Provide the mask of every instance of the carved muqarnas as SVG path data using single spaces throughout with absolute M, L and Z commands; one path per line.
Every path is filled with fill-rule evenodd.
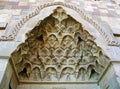
M 61 7 L 57 7 L 51 15 L 42 20 L 40 24 L 33 29 L 33 30 L 26 34 L 27 38 L 24 43 L 20 44 L 16 50 L 12 53 L 11 58 L 13 60 L 16 71 L 18 76 L 20 80 L 24 80 L 43 81 L 82 81 L 97 80 L 108 62 L 108 58 L 104 55 L 103 54 L 101 48 L 96 45 L 94 41 L 94 37 L 91 36 L 87 31 L 83 29 L 81 24 L 65 13 L 65 12 Z

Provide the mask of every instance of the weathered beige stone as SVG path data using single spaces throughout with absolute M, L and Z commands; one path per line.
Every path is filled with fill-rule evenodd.
M 119 73 L 120 66 L 119 61 L 120 63 L 120 54 L 119 42 L 114 38 L 113 32 L 118 39 L 119 37 L 119 31 L 115 31 L 115 29 L 118 29 L 119 25 L 118 19 L 113 21 L 116 25 L 107 26 L 113 23 L 112 20 L 106 19 L 106 17 L 102 18 L 102 20 L 95 20 L 96 17 L 92 18 L 93 16 L 86 14 L 87 10 L 92 12 L 95 10 L 90 5 L 94 3 L 96 5 L 102 4 L 100 5 L 104 8 L 106 8 L 106 2 L 108 1 L 82 1 L 78 2 L 77 0 L 73 1 L 65 0 L 57 2 L 61 0 L 54 0 L 54 2 L 48 3 L 38 5 L 40 2 L 36 4 L 35 3 L 38 0 L 29 0 L 30 3 L 34 3 L 37 7 L 34 11 L 29 10 L 30 12 L 18 21 L 14 20 L 11 20 L 6 29 L 3 35 L 0 39 L 1 40 L 0 45 L 0 89 L 60 89 L 120 89 L 120 71 Z M 10 15 L 18 15 L 23 11 L 20 9 L 16 9 L 14 10 L 10 10 Z M 17 4 L 21 6 L 25 6 L 29 3 L 24 0 Z M 106 9 L 102 10 L 99 10 L 103 13 L 107 13 Z M 84 2 L 89 2 L 85 5 L 80 3 Z M 7 19 L 7 15 L 6 18 L 0 20 L 2 21 Z M 19 2 L 14 0 L 9 0 L 12 1 Z M 86 7 L 86 10 L 83 8 Z M 107 4 L 112 5 L 108 3 Z M 119 15 L 119 9 L 118 12 Z

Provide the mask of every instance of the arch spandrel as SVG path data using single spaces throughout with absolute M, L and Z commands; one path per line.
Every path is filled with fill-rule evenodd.
M 69 15 L 67 14 L 63 8 L 59 6 L 54 11 L 54 12 L 44 19 L 35 27 L 28 33 L 27 34 L 27 38 L 24 43 L 20 44 L 16 50 L 11 54 L 11 58 L 10 58 L 13 62 L 17 76 L 20 81 L 26 81 L 31 82 L 29 81 L 44 82 L 72 82 L 97 81 L 100 77 L 104 71 L 107 66 L 108 66 L 109 58 L 102 53 L 102 49 L 95 43 L 95 40 L 93 36 L 89 34 L 90 33 L 83 28 L 81 23 L 77 21 Z

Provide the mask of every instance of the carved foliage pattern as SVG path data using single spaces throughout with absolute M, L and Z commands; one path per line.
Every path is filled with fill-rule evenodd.
M 82 28 L 82 25 L 75 20 L 70 16 L 66 14 L 64 10 L 60 7 L 57 7 L 54 11 L 54 13 L 49 16 L 42 21 L 41 21 L 40 25 L 35 27 L 33 30 L 26 34 L 27 38 L 25 42 L 19 45 L 17 49 L 12 53 L 11 58 L 13 60 L 15 67 L 17 73 L 20 80 L 24 80 L 43 81 L 83 81 L 88 80 L 86 81 L 93 80 L 97 80 L 108 62 L 108 58 L 104 55 L 103 54 L 101 48 L 99 47 L 95 44 L 93 36 L 90 35 L 87 31 Z

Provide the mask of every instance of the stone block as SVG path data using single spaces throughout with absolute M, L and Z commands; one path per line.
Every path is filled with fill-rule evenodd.
M 116 75 L 113 65 L 111 65 L 108 67 L 108 71 L 107 69 L 105 73 L 99 82 L 100 88 L 101 89 L 120 89 L 119 83 L 118 82 L 116 78 L 117 78 Z

